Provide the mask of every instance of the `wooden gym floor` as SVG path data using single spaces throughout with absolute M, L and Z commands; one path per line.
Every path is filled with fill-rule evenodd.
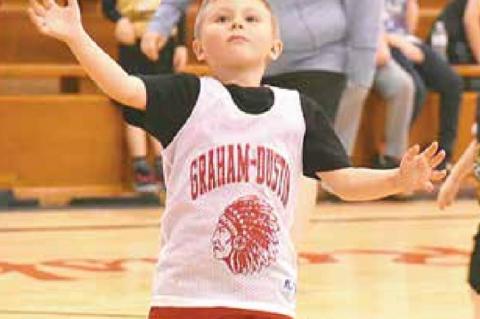
M 433 319 L 461 319 L 471 318 L 469 295 L 465 280 L 472 235 L 476 232 L 480 209 L 474 200 L 462 200 L 447 211 L 438 211 L 432 201 L 396 202 L 381 202 L 362 204 L 320 204 L 311 212 L 307 233 L 299 244 L 301 254 L 300 283 L 298 298 L 298 319 L 305 319 Z M 101 210 L 65 210 L 0 213 L 0 319 L 109 318 L 145 318 L 148 308 L 152 273 L 158 249 L 160 209 L 105 209 Z

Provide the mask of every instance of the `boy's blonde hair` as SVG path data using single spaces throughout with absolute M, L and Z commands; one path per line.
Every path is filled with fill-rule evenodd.
M 217 0 L 203 0 L 201 4 L 198 12 L 196 18 L 194 28 L 194 38 L 199 40 L 201 33 L 201 28 L 204 18 L 206 10 L 209 4 Z M 274 35 L 274 37 L 279 38 L 280 34 L 279 26 L 278 21 L 272 10 L 271 6 L 267 0 L 257 0 L 263 3 L 271 14 L 271 19 Z

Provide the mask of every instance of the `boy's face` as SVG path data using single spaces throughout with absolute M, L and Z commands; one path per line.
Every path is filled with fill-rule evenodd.
M 282 48 L 281 42 L 275 34 L 270 11 L 260 0 L 214 0 L 208 6 L 204 14 L 203 21 L 200 27 L 200 37 L 195 40 L 194 47 L 199 60 L 205 60 L 211 66 L 217 65 L 223 67 L 229 67 L 236 68 L 265 66 L 269 60 L 275 60 L 279 55 Z

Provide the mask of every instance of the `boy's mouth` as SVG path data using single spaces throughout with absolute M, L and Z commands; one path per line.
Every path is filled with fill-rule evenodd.
M 229 42 L 246 42 L 249 40 L 245 37 L 240 35 L 234 35 L 230 36 L 227 40 Z

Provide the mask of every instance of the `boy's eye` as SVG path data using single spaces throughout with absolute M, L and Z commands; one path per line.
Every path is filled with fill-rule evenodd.
M 255 16 L 247 16 L 246 19 L 247 22 L 259 22 L 259 18 Z
M 220 15 L 222 16 L 218 16 L 215 20 L 215 22 L 220 23 L 224 23 L 228 21 L 228 17 L 224 15 Z

